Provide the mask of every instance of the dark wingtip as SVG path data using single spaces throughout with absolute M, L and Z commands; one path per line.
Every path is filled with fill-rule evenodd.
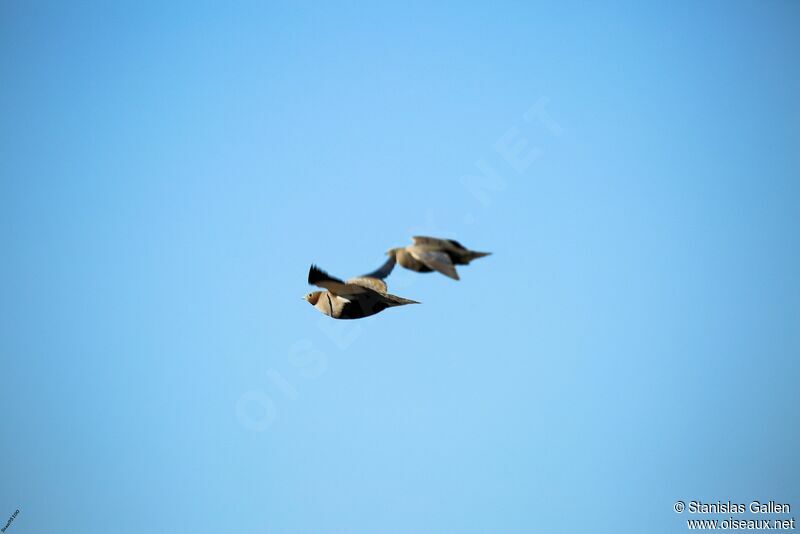
M 328 279 L 330 278 L 325 271 L 319 269 L 316 265 L 312 264 L 309 270 L 308 277 L 308 283 L 311 285 L 316 285 L 317 282 Z
M 312 264 L 309 271 L 308 278 L 308 283 L 312 285 L 318 285 L 319 282 L 327 281 L 339 283 L 344 284 L 345 282 L 335 277 L 331 276 L 325 271 L 316 266 L 317 265 Z

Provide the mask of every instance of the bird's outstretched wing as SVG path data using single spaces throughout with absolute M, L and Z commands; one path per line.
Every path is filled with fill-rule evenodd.
M 423 245 L 439 247 L 444 250 L 453 249 L 462 250 L 466 251 L 467 249 L 457 241 L 449 239 L 444 239 L 422 236 L 413 236 L 412 239 L 414 245 Z
M 335 295 L 345 297 L 352 296 L 356 296 L 372 290 L 363 286 L 356 284 L 350 284 L 331 276 L 327 273 L 314 265 L 312 265 L 309 270 L 308 283 L 325 289 Z
M 381 267 L 374 271 L 370 273 L 362 275 L 362 276 L 358 278 L 376 278 L 382 280 L 389 276 L 393 269 L 396 263 L 396 258 L 392 254 L 387 260 Z
M 382 266 L 375 271 L 364 275 L 347 280 L 347 284 L 353 284 L 368 288 L 381 293 L 386 293 L 388 289 L 386 284 L 383 279 L 387 277 L 392 271 L 396 263 L 396 259 L 394 257 L 390 257 Z
M 413 257 L 424 264 L 429 268 L 439 272 L 455 280 L 459 280 L 459 277 L 451 259 L 445 252 L 433 250 L 420 250 L 416 247 L 412 246 L 409 251 Z

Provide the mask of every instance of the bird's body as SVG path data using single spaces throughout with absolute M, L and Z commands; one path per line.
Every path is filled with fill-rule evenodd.
M 455 240 L 442 239 L 420 236 L 414 236 L 412 245 L 404 247 L 390 249 L 387 254 L 403 267 L 416 272 L 426 272 L 437 271 L 456 280 L 460 280 L 454 265 L 466 265 L 475 259 L 489 255 L 491 253 L 473 251 L 468 249 Z
M 325 289 L 322 291 L 314 291 L 303 298 L 311 304 L 322 313 L 336 319 L 358 319 L 376 314 L 390 307 L 412 304 L 418 302 L 393 295 L 387 293 L 387 286 L 383 280 L 393 269 L 395 262 L 394 258 L 390 258 L 381 268 L 374 272 L 363 276 L 351 279 L 345 282 L 329 275 L 325 272 L 312 265 L 309 272 L 308 283 Z
M 375 294 L 365 294 L 351 300 L 334 294 L 329 291 L 315 292 L 321 294 L 314 307 L 324 314 L 336 319 L 356 319 L 365 317 L 376 314 L 393 305 L 407 304 L 413 302 L 406 302 L 394 304 L 387 303 L 385 299 Z

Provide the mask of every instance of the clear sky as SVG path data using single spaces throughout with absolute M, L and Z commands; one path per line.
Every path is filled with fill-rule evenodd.
M 526 3 L 395 3 L 368 7 L 354 3 L 44 2 L 0 1 L 0 422 L 0 527 L 19 508 L 7 533 L 680 532 L 686 528 L 673 502 L 763 499 L 791 503 L 800 513 L 800 280 L 800 7 L 796 2 Z M 355 322 L 330 320 L 301 300 L 311 262 L 343 278 L 378 268 L 388 248 L 405 244 L 416 234 L 450 237 L 495 254 L 460 269 L 462 281 L 398 270 L 388 280 L 391 292 L 423 302 Z

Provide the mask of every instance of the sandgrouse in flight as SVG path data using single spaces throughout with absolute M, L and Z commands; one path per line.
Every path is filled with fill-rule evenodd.
M 394 258 L 402 267 L 418 272 L 426 272 L 437 271 L 455 280 L 460 280 L 454 265 L 467 265 L 474 259 L 480 258 L 492 254 L 487 252 L 480 252 L 469 250 L 455 240 L 418 236 L 412 237 L 413 244 L 405 247 L 393 248 L 386 252 L 390 259 Z
M 345 281 L 333 277 L 324 271 L 312 265 L 309 271 L 308 283 L 323 288 L 325 291 L 315 291 L 308 294 L 303 298 L 322 313 L 336 319 L 358 319 L 376 314 L 387 308 L 409 304 L 415 304 L 419 302 L 392 295 L 387 292 L 387 286 L 383 279 L 389 275 L 395 264 L 395 259 L 390 257 L 382 267 L 371 273 Z

